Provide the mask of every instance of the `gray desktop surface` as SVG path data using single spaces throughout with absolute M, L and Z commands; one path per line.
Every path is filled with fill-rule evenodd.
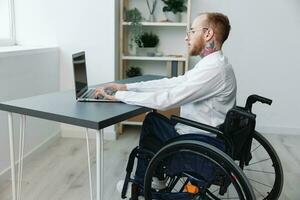
M 75 94 L 74 90 L 68 90 L 70 91 L 59 92 L 42 95 L 21 99 L 14 100 L 0 103 L 0 110 L 17 113 L 39 118 L 60 122 L 74 125 L 98 130 L 106 127 L 151 110 L 152 109 L 138 106 L 129 105 L 122 103 L 96 102 L 77 102 L 75 98 Z M 136 77 L 118 81 L 120 83 L 127 83 L 151 80 L 163 78 L 162 76 L 150 75 L 146 75 L 144 76 Z

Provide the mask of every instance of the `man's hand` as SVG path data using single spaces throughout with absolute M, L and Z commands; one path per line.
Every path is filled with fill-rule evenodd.
M 112 92 L 121 91 L 125 91 L 127 90 L 127 86 L 124 84 L 113 83 L 110 83 L 106 84 L 102 87 L 96 88 L 96 98 L 102 96 L 103 96 L 107 99 L 110 100 L 116 100 L 116 98 L 112 95 L 111 94 Z M 107 92 L 108 91 L 110 92 Z
M 126 91 L 127 89 L 127 88 L 126 84 L 111 83 L 106 84 L 104 85 L 104 89 L 107 89 L 108 88 L 115 91 Z
M 96 92 L 95 94 L 96 98 L 102 96 L 106 98 L 104 99 L 115 101 L 116 99 L 115 97 L 106 93 L 105 88 L 101 87 L 100 88 L 96 88 Z

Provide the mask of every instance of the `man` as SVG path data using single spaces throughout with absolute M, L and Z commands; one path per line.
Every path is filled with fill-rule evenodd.
M 231 65 L 221 51 L 223 44 L 228 37 L 231 28 L 227 16 L 220 13 L 203 13 L 196 17 L 192 24 L 191 29 L 188 31 L 185 39 L 187 43 L 190 56 L 199 56 L 202 58 L 194 67 L 182 76 L 151 81 L 128 84 L 118 84 L 114 83 L 104 86 L 117 91 L 115 96 L 108 95 L 104 92 L 104 88 L 98 88 L 96 94 L 104 96 L 109 99 L 122 101 L 129 104 L 139 105 L 160 110 L 164 110 L 181 106 L 180 116 L 186 118 L 213 126 L 217 126 L 224 122 L 227 111 L 235 105 L 236 97 L 236 79 Z M 175 124 L 168 119 L 156 113 L 149 113 L 143 123 L 139 145 L 155 152 L 168 140 L 181 134 L 194 133 L 199 133 L 200 130 L 180 124 Z M 141 178 L 141 183 L 147 164 L 139 162 L 136 174 L 136 179 Z
M 203 58 L 195 65 L 195 67 L 187 72 L 182 76 L 172 78 L 129 84 L 115 84 L 117 83 L 107 84 L 105 87 L 111 88 L 117 91 L 115 96 L 107 95 L 101 87 L 97 89 L 97 95 L 102 95 L 109 99 L 122 101 L 129 104 L 139 105 L 160 110 L 164 110 L 176 107 L 181 106 L 181 116 L 193 120 L 210 125 L 215 126 L 219 125 L 224 121 L 226 112 L 235 105 L 236 91 L 236 82 L 234 73 L 231 66 L 226 57 L 224 57 L 221 51 L 222 46 L 229 34 L 230 30 L 230 26 L 228 18 L 224 15 L 219 13 L 202 13 L 194 21 L 190 30 L 185 39 L 187 43 L 190 56 L 199 56 Z M 182 134 L 197 131 L 181 125 L 175 127 L 178 132 Z

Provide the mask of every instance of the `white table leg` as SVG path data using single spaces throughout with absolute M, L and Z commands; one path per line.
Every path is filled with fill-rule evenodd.
M 19 159 L 18 172 L 18 176 L 17 193 L 17 200 L 21 200 L 22 183 L 23 175 L 23 167 L 24 153 L 24 149 L 25 131 L 26 119 L 25 115 L 21 115 L 20 122 L 20 130 L 19 147 Z
M 16 190 L 15 173 L 15 166 L 14 149 L 14 142 L 13 127 L 13 123 L 12 112 L 8 113 L 8 120 L 9 136 L 10 152 L 11 170 L 12 188 L 12 200 L 16 200 Z
M 88 163 L 89 179 L 90 195 L 90 200 L 93 200 L 93 190 L 92 179 L 91 168 L 90 153 L 89 137 L 88 134 L 88 128 L 86 128 L 86 139 L 87 149 Z
M 104 140 L 103 129 L 99 130 L 98 134 L 96 134 L 96 157 L 97 179 L 96 188 L 97 186 L 97 200 L 103 200 L 103 182 L 104 158 Z

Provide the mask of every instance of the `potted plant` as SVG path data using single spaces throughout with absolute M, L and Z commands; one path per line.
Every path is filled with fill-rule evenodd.
M 138 67 L 133 66 L 129 67 L 126 71 L 126 74 L 128 78 L 130 77 L 141 76 L 142 74 L 141 73 L 141 69 Z
M 130 27 L 129 25 L 130 30 L 129 41 L 130 39 L 129 46 L 129 53 L 132 55 L 136 55 L 136 50 L 137 46 L 136 45 L 136 41 L 139 41 L 140 43 L 140 37 L 142 33 L 142 26 L 141 22 L 143 19 L 141 12 L 136 8 L 134 8 L 126 11 L 125 20 L 126 22 L 130 22 Z
M 186 11 L 187 9 L 187 7 L 185 5 L 185 0 L 161 0 L 166 4 L 163 8 L 163 12 L 165 13 L 166 19 L 167 21 L 176 22 L 180 22 L 181 20 L 181 13 Z
M 143 56 L 155 56 L 156 50 L 156 48 L 159 42 L 159 37 L 155 34 L 151 32 L 150 33 L 144 32 L 136 42 L 139 48 L 138 55 Z

